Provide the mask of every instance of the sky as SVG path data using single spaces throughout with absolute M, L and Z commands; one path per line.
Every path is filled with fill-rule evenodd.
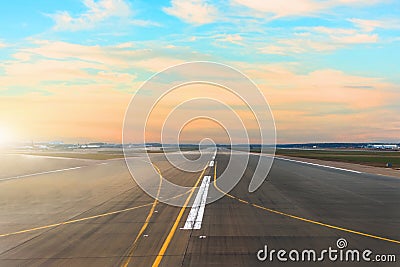
M 122 126 L 126 109 L 132 97 L 144 82 L 157 72 L 174 65 L 190 61 L 213 61 L 231 66 L 241 71 L 254 81 L 267 99 L 275 119 L 278 143 L 325 142 L 400 142 L 400 63 L 400 2 L 396 0 L 283 0 L 238 0 L 216 1 L 191 0 L 151 1 L 109 0 L 67 0 L 63 1 L 43 0 L 30 1 L 14 0 L 0 3 L 0 142 L 21 141 L 44 141 L 85 142 L 94 141 L 121 142 Z M 181 142 L 196 142 L 208 136 L 219 142 L 226 142 L 226 131 L 212 122 L 198 120 L 185 127 Z M 160 108 L 160 114 L 168 114 L 168 107 L 174 106 L 174 98 Z M 148 141 L 158 141 L 160 134 L 149 129 Z M 200 88 L 186 88 L 186 94 L 189 95 Z M 248 127 L 250 131 L 257 126 L 250 122 Z M 161 123 L 155 119 L 154 125 Z

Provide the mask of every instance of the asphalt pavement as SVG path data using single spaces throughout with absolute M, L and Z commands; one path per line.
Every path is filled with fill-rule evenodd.
M 58 160 L 43 168 L 34 171 L 37 175 L 27 176 L 27 169 L 13 170 L 8 176 L 21 178 L 0 181 L 0 266 L 326 266 L 367 266 L 398 266 L 400 242 L 400 179 L 392 177 L 353 172 L 280 159 L 275 160 L 267 179 L 257 191 L 251 193 L 247 190 L 260 155 L 252 155 L 240 183 L 220 199 L 205 206 L 200 229 L 182 229 L 191 209 L 171 206 L 155 200 L 142 191 L 134 182 L 123 160 L 93 161 L 74 160 L 69 166 L 68 159 Z M 373 254 L 396 255 L 397 263 L 360 262 L 354 263 L 325 259 L 319 262 L 283 262 L 276 258 L 260 261 L 256 254 L 267 246 L 269 250 L 299 250 L 312 249 L 317 251 L 337 247 L 337 240 L 341 238 L 346 239 L 346 249 L 371 250 Z M 219 191 L 218 176 L 223 173 L 230 159 L 228 151 L 218 151 L 214 166 L 208 164 L 211 158 L 197 163 L 203 171 L 189 173 L 177 169 L 168 163 L 162 155 L 152 155 L 152 161 L 158 168 L 163 177 L 173 182 L 188 186 L 194 185 L 206 176 L 210 176 L 209 197 Z M 191 204 L 196 197 L 198 189 L 176 197 Z M 187 157 L 193 159 L 198 156 L 194 153 L 187 153 Z

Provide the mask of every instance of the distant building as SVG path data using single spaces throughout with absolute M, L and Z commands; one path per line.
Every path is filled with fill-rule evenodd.
M 399 146 L 395 144 L 372 144 L 374 145 L 370 145 L 366 146 L 369 148 L 378 149 L 386 149 L 395 150 L 399 149 Z
M 62 141 L 52 141 L 47 144 L 54 146 L 55 145 L 62 145 L 65 143 Z

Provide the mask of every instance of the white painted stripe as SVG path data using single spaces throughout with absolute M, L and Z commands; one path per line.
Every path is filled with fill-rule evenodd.
M 214 160 L 212 160 L 211 162 L 210 160 L 209 167 L 213 167 L 214 165 Z
M 29 177 L 36 176 L 53 173 L 61 172 L 65 171 L 74 170 L 86 167 L 92 166 L 94 165 L 84 165 L 86 166 L 82 166 L 67 168 L 61 169 L 49 171 L 42 172 L 30 174 L 24 175 L 15 176 L 11 177 L 4 178 L 0 178 L 0 182 L 3 181 L 11 180 L 16 179 L 25 178 Z M 108 162 L 104 162 L 104 163 L 95 164 L 98 165 L 105 165 L 109 164 Z
M 210 180 L 211 176 L 207 176 L 206 175 L 207 179 L 204 191 L 202 197 L 200 205 L 200 208 L 198 212 L 196 220 L 194 225 L 194 229 L 201 229 L 202 220 L 204 215 L 205 207 L 208 193 Z
M 202 220 L 204 215 L 205 206 L 208 193 L 209 185 L 211 177 L 212 176 L 204 176 L 202 183 L 199 189 L 192 207 L 186 221 L 184 227 L 180 229 L 184 229 L 187 230 L 194 229 L 201 229 Z
M 313 163 L 301 161 L 290 159 L 278 157 L 274 157 L 277 159 L 288 161 L 299 163 L 315 166 L 327 168 L 338 170 L 350 172 L 355 173 L 361 174 L 362 172 L 357 171 L 348 169 L 341 168 L 325 165 L 324 165 Z
M 194 224 L 196 220 L 197 216 L 200 206 L 201 199 L 204 192 L 205 186 L 204 182 L 206 178 L 204 177 L 201 185 L 200 186 L 197 194 L 191 209 L 184 226 L 182 229 L 193 229 Z
M 61 172 L 66 171 L 72 170 L 79 169 L 87 166 L 78 166 L 80 167 L 76 167 L 61 169 L 55 170 L 42 172 L 30 174 L 25 175 L 13 176 L 14 177 L 1 178 L 0 181 L 3 181 L 17 179 L 29 177 L 41 175 L 46 174 Z

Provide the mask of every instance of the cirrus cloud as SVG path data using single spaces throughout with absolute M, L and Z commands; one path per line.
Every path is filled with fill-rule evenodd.
M 308 16 L 315 15 L 336 7 L 347 6 L 358 6 L 373 5 L 378 3 L 385 2 L 385 0 L 372 0 L 367 2 L 362 0 L 329 0 L 325 1 L 311 0 L 297 0 L 275 1 L 253 0 L 234 0 L 233 3 L 239 6 L 246 7 L 259 13 L 265 13 L 270 14 L 277 18 L 281 17 L 296 16 Z
M 202 0 L 171 0 L 171 7 L 164 7 L 163 11 L 168 14 L 176 17 L 180 19 L 185 22 L 196 25 L 200 25 L 209 23 L 213 22 L 216 18 L 218 12 L 217 11 L 216 7 Z
M 68 11 L 60 11 L 54 14 L 48 15 L 56 22 L 52 29 L 59 31 L 75 31 L 92 29 L 111 19 L 123 19 L 125 24 L 129 25 L 144 26 L 159 26 L 158 23 L 146 20 L 133 19 L 132 17 L 134 13 L 129 3 L 124 0 L 101 0 L 97 1 L 91 0 L 83 0 L 83 3 L 87 9 L 85 12 L 77 16 L 72 16 Z

